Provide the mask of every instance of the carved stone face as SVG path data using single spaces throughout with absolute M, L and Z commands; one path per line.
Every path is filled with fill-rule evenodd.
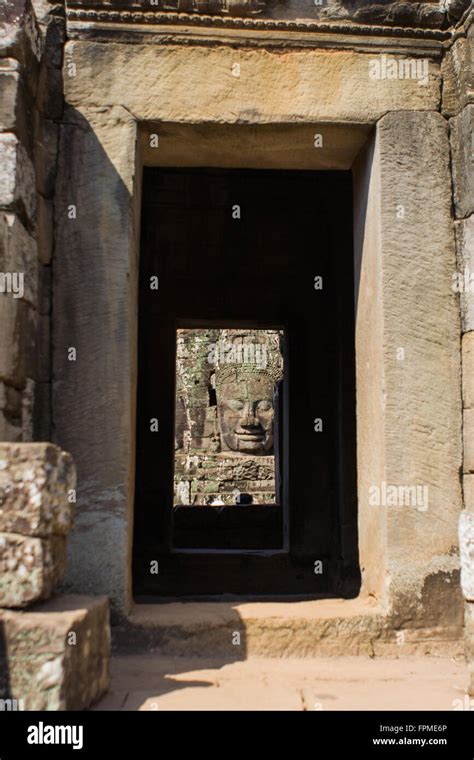
M 253 376 L 246 376 L 238 380 L 233 379 L 219 385 L 217 396 L 218 414 L 223 449 L 237 451 L 250 454 L 271 454 L 273 449 L 273 421 L 274 417 L 273 398 L 273 391 L 274 385 L 271 377 L 264 374 L 257 374 Z

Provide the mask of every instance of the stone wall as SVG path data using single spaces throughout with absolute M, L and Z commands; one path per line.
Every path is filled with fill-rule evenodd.
M 72 457 L 51 444 L 2 444 L 0 448 L 0 696 L 3 710 L 10 699 L 23 710 L 44 710 L 85 709 L 108 689 L 109 679 L 110 634 L 108 615 L 108 602 L 105 598 L 63 597 L 54 595 L 65 571 L 67 534 L 72 529 L 76 479 Z
M 9 0 L 2 7 L 2 33 L 0 41 L 0 322 L 2 329 L 0 340 L 0 440 L 13 441 L 48 440 L 51 436 L 51 268 L 53 229 L 52 215 L 58 144 L 58 125 L 63 109 L 61 63 L 65 32 L 64 10 L 44 1 Z
M 95 0 L 49 3 L 44 0 L 10 0 L 5 4 L 0 51 L 0 164 L 3 170 L 0 199 L 0 439 L 11 441 L 52 438 L 73 454 L 78 467 L 78 515 L 67 581 L 69 588 L 109 594 L 119 615 L 127 614 L 131 603 L 131 548 L 133 516 L 140 183 L 142 165 L 205 165 L 354 170 L 357 291 L 357 391 L 360 551 L 364 594 L 375 596 L 393 615 L 393 626 L 420 625 L 422 620 L 457 626 L 459 615 L 456 520 L 461 504 L 459 476 L 463 449 L 463 493 L 466 512 L 473 512 L 474 476 L 473 308 L 471 287 L 456 290 L 451 276 L 473 270 L 472 33 L 465 1 L 369 3 L 364 0 L 309 2 L 204 4 L 164 2 L 155 10 L 143 9 L 138 2 L 114 2 L 104 10 Z M 368 502 L 369 487 L 382 482 L 400 484 L 421 483 L 430 488 L 429 512 L 375 509 Z M 426 82 L 369 77 L 370 61 L 381 56 L 427 62 Z M 24 548 L 10 539 L 8 561 L 15 561 Z M 408 213 L 402 225 L 396 211 L 400 203 Z M 323 135 L 323 150 L 315 150 L 315 133 Z M 160 149 L 151 148 L 150 135 L 160 137 Z M 472 620 L 472 602 L 468 599 L 466 620 Z M 400 347 L 406 351 L 407 361 L 396 358 Z

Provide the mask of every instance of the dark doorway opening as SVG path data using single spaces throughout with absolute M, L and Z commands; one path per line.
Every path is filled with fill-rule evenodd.
M 352 189 L 350 173 L 259 170 L 202 169 L 146 169 L 144 173 L 140 272 L 136 482 L 134 522 L 133 581 L 135 599 L 145 601 L 162 596 L 212 595 L 225 593 L 249 595 L 357 595 L 360 580 L 357 550 Z M 238 509 L 220 510 L 201 504 L 176 504 L 176 419 L 186 411 L 176 390 L 177 330 L 281 331 L 285 337 L 285 375 L 278 394 L 277 477 L 281 495 L 273 505 L 281 508 L 271 514 L 266 504 L 240 504 Z M 207 400 L 213 400 L 212 389 L 206 388 Z

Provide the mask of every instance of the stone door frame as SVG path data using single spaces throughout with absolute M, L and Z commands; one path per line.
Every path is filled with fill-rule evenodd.
M 137 305 L 141 171 L 144 165 L 207 165 L 329 169 L 352 168 L 354 175 L 354 224 L 356 287 L 356 361 L 359 546 L 363 595 L 373 595 L 386 610 L 402 616 L 429 616 L 430 600 L 457 585 L 457 519 L 461 506 L 461 380 L 459 307 L 450 285 L 456 268 L 451 209 L 448 126 L 439 111 L 439 45 L 403 40 L 403 54 L 430 55 L 430 83 L 422 88 L 415 82 L 371 82 L 367 73 L 373 42 L 363 41 L 356 50 L 322 49 L 317 42 L 298 50 L 245 48 L 240 37 L 236 49 L 226 46 L 159 45 L 75 40 L 66 44 L 65 61 L 76 65 L 75 76 L 65 74 L 66 108 L 60 143 L 60 164 L 57 188 L 53 310 L 64 317 L 53 322 L 53 439 L 73 454 L 78 470 L 78 512 L 69 567 L 69 585 L 109 595 L 117 614 L 126 615 L 131 607 L 131 541 L 133 520 Z M 373 489 L 384 486 L 428 486 L 428 509 L 372 503 Z M 68 362 L 67 347 L 77 347 L 77 362 Z M 242 67 L 239 80 L 231 74 L 236 58 Z M 150 134 L 159 136 L 159 149 L 150 148 Z M 315 148 L 314 135 L 323 135 L 323 149 Z M 78 209 L 75 219 L 68 218 L 67 205 Z M 400 40 L 392 42 L 393 55 L 400 55 Z

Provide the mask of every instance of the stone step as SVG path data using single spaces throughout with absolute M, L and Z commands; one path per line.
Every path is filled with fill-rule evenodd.
M 245 659 L 250 656 L 281 657 L 337 656 L 344 655 L 397 656 L 412 654 L 461 654 L 463 647 L 461 626 L 395 630 L 374 599 L 359 599 L 350 600 L 336 599 L 264 601 L 260 600 L 178 601 L 166 601 L 150 604 L 137 604 L 125 622 L 112 629 L 114 651 L 125 653 L 146 651 L 168 656 L 226 657 L 230 655 L 235 659 Z

